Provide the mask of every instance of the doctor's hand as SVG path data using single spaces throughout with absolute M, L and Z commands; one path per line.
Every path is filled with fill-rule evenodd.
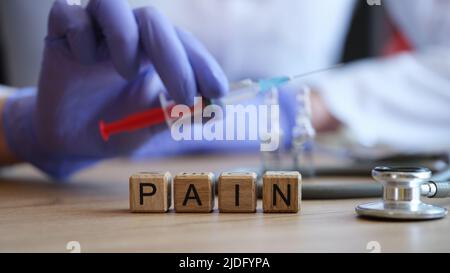
M 68 5 L 66 1 L 56 1 L 50 13 L 44 53 L 38 90 L 32 88 L 19 91 L 5 102 L 3 114 L 4 130 L 7 146 L 18 159 L 29 162 L 55 178 L 63 178 L 104 158 L 133 155 L 147 141 L 163 130 L 166 126 L 118 136 L 105 143 L 99 133 L 98 124 L 100 120 L 111 121 L 136 112 L 158 106 L 158 94 L 165 91 L 178 103 L 191 105 L 198 93 L 207 98 L 218 98 L 227 91 L 227 80 L 218 64 L 202 45 L 191 35 L 175 27 L 160 13 L 152 8 L 131 9 L 126 0 L 91 0 L 86 8 Z

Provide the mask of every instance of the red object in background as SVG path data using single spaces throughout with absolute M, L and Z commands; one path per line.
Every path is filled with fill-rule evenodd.
M 396 54 L 413 50 L 413 47 L 403 33 L 396 27 L 391 24 L 392 26 L 392 34 L 390 39 L 386 45 L 383 51 L 383 55 L 386 56 L 391 56 Z

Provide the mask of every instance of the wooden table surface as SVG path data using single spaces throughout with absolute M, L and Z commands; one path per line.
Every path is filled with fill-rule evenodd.
M 450 218 L 425 222 L 392 222 L 370 221 L 356 217 L 354 210 L 355 205 L 369 200 L 303 201 L 301 214 L 262 214 L 260 202 L 257 214 L 220 214 L 216 211 L 211 214 L 133 214 L 129 212 L 128 178 L 133 172 L 155 170 L 167 170 L 175 174 L 182 171 L 212 171 L 217 173 L 237 167 L 258 165 L 258 157 L 253 155 L 225 156 L 212 155 L 142 162 L 111 161 L 79 174 L 68 184 L 56 184 L 50 181 L 28 166 L 22 166 L 2 171 L 0 182 L 0 252 L 68 252 L 65 247 L 69 241 L 79 241 L 82 252 L 368 252 L 368 242 L 380 246 L 382 252 L 450 252 Z M 334 183 L 366 180 L 370 184 L 370 179 L 341 178 L 333 179 L 327 178 L 304 183 Z M 432 201 L 450 208 L 450 200 Z

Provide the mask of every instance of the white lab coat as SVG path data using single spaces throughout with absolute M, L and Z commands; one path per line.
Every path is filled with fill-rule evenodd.
M 407 0 L 385 0 L 393 19 L 416 49 L 415 52 L 403 54 L 389 58 L 358 62 L 339 72 L 333 73 L 318 83 L 318 87 L 322 92 L 326 102 L 335 116 L 346 124 L 359 142 L 368 146 L 381 145 L 387 145 L 402 151 L 427 151 L 450 150 L 450 1 L 446 0 L 415 1 Z
M 417 49 L 415 52 L 384 59 L 361 61 L 337 72 L 331 72 L 310 81 L 322 94 L 332 113 L 346 125 L 356 140 L 366 146 L 385 145 L 408 151 L 450 149 L 450 15 L 450 0 L 382 0 L 382 4 L 387 6 L 394 20 Z M 192 32 L 202 41 L 218 60 L 232 81 L 251 77 L 255 78 L 275 75 L 294 74 L 325 67 L 337 62 L 342 52 L 343 44 L 356 0 L 188 0 L 129 0 L 134 6 L 153 5 L 169 16 L 175 24 Z M 15 47 L 11 41 L 33 29 L 28 27 L 33 15 L 24 11 L 27 16 L 27 25 L 20 24 L 25 16 L 6 17 L 16 28 L 4 31 L 11 47 Z M 35 10 L 38 6 L 30 5 L 31 0 L 3 0 L 0 4 L 15 7 L 19 11 L 27 8 Z M 8 55 L 16 67 L 26 68 L 28 63 L 18 64 L 13 60 L 20 60 L 19 56 Z M 41 10 L 35 19 L 34 25 L 46 23 Z M 40 0 L 44 10 L 49 6 L 50 0 Z M 31 52 L 26 52 L 29 61 L 37 62 L 38 57 L 31 57 Z M 31 33 L 36 37 L 43 38 L 43 33 Z M 12 77 L 20 82 L 20 74 Z M 31 74 L 38 75 L 36 66 Z M 34 54 L 40 54 L 40 50 L 35 49 Z M 36 39 L 35 44 L 42 42 Z

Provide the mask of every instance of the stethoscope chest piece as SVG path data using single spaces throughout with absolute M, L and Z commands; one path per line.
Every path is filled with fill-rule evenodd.
M 410 220 L 427 220 L 443 218 L 447 215 L 447 209 L 425 203 L 421 201 L 421 186 L 431 179 L 431 170 L 424 168 L 400 168 L 378 167 L 371 172 L 374 179 L 383 185 L 383 200 L 377 202 L 359 205 L 355 208 L 358 215 L 365 217 L 389 219 Z

